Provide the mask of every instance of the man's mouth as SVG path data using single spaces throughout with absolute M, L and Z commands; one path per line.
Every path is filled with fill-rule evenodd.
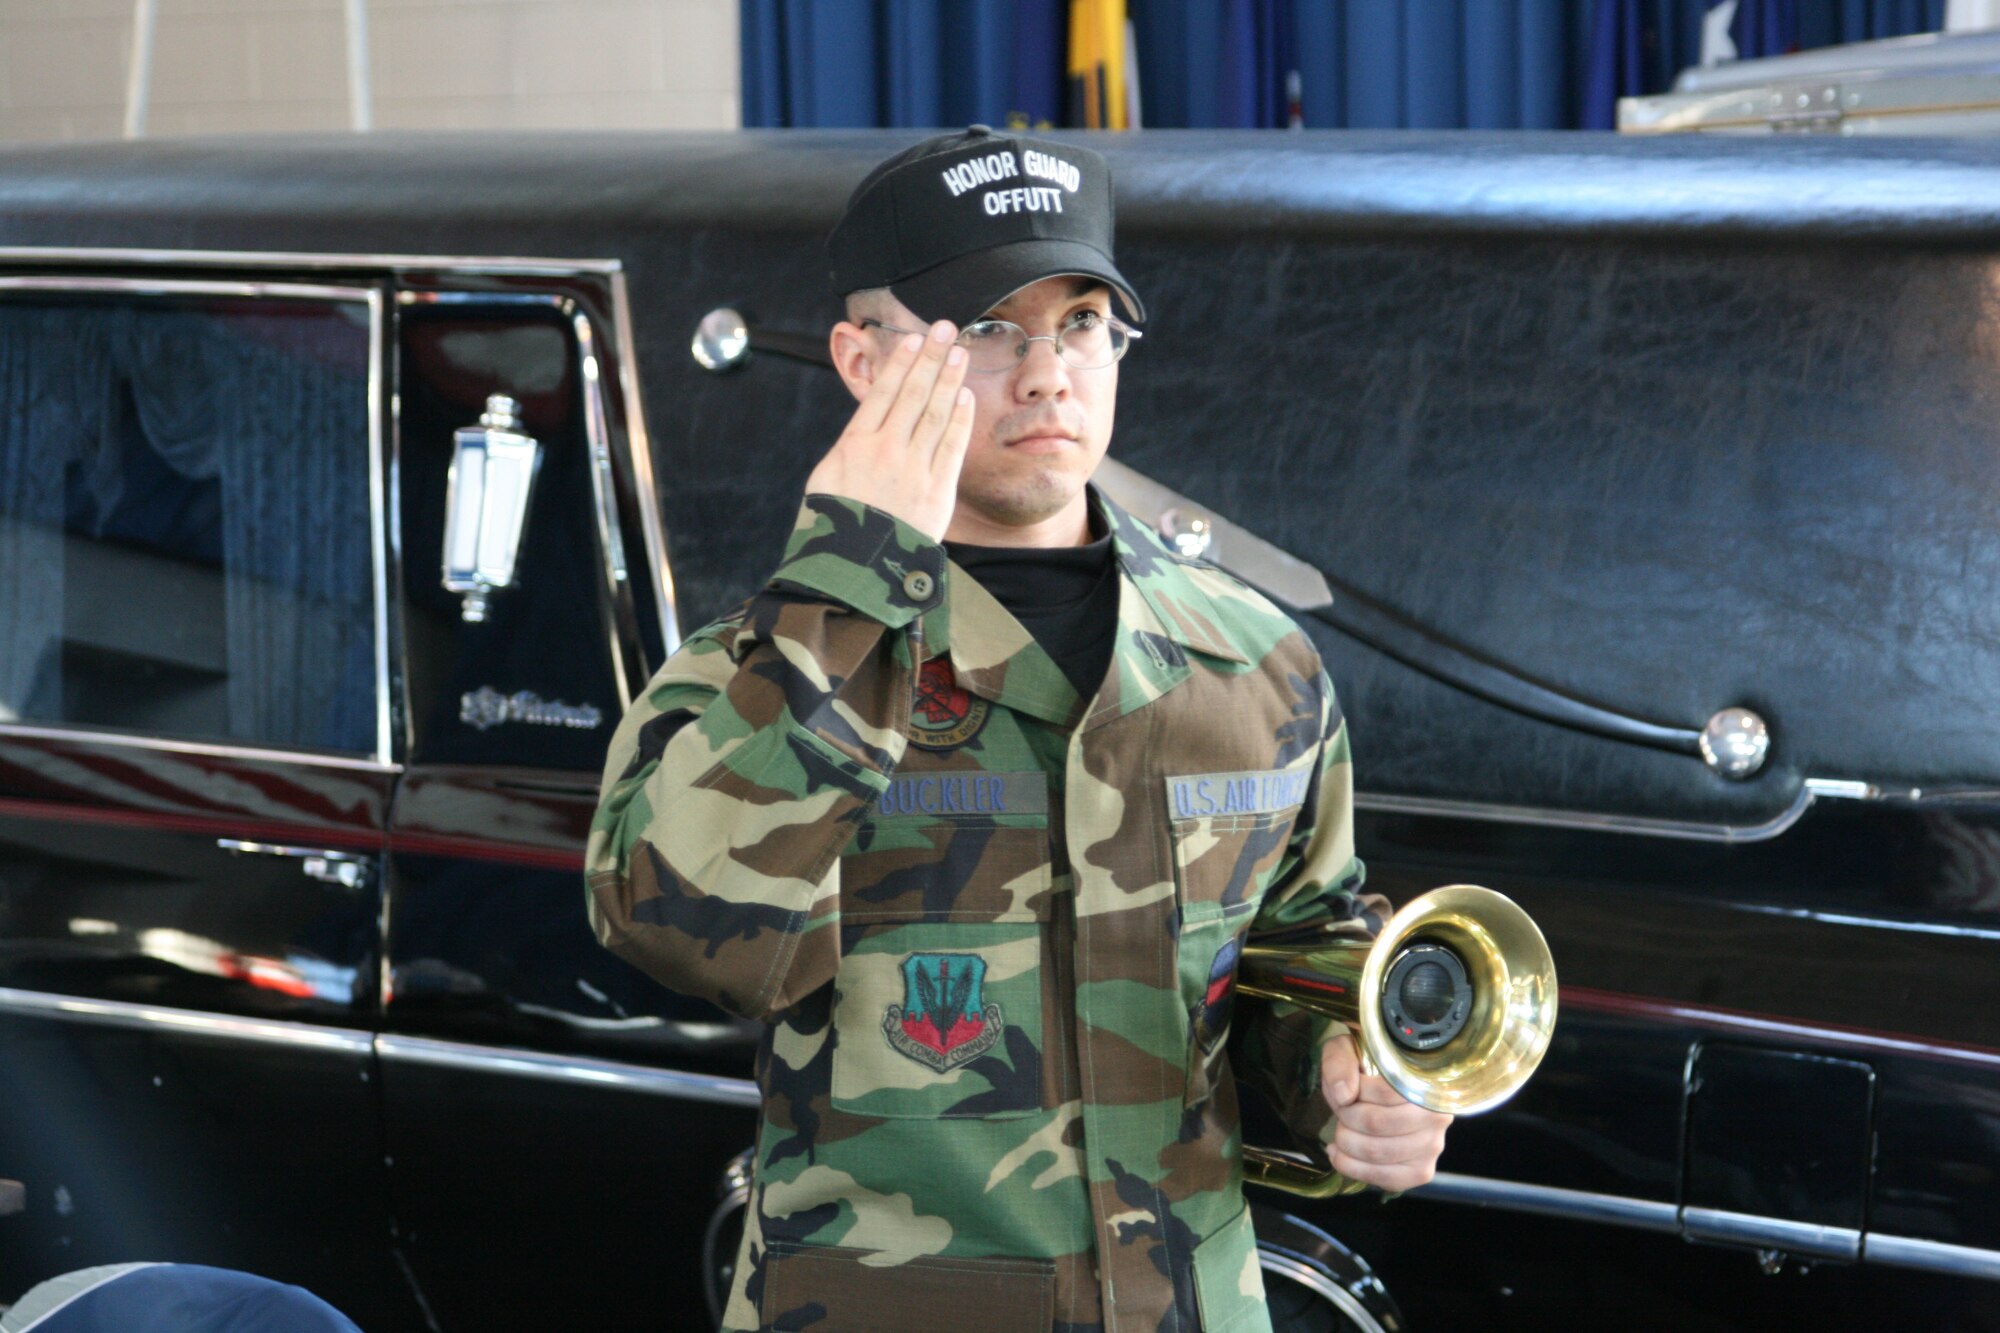
M 1028 452 L 1054 452 L 1074 445 L 1079 438 L 1076 433 L 1058 424 L 1038 425 L 1005 441 L 1005 448 Z
M 1057 454 L 1075 448 L 1076 441 L 1071 437 L 1060 435 L 1034 435 L 1020 438 L 1009 443 L 1006 447 L 1008 451 L 1028 455 Z

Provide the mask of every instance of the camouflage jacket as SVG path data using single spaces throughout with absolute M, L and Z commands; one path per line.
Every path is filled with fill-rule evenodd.
M 1314 647 L 1283 613 L 1223 572 L 1179 556 L 1092 490 L 1112 532 L 1120 575 L 1118 645 L 1098 696 L 1084 701 L 1024 628 L 933 542 L 879 510 L 825 496 L 808 496 L 777 574 L 740 612 L 694 635 L 649 684 L 614 736 L 588 853 L 589 913 L 603 943 L 672 988 L 769 1022 L 756 1066 L 763 1107 L 745 1238 L 724 1322 L 729 1329 L 1246 1332 L 1270 1328 L 1241 1181 L 1236 1092 L 1226 1051 L 1235 963 L 1244 937 L 1330 917 L 1377 930 L 1382 904 L 1358 896 L 1347 734 Z M 1318 1137 L 1329 1116 L 1315 1089 L 1320 1020 L 1249 1005 L 1233 1054 L 1301 1135 Z

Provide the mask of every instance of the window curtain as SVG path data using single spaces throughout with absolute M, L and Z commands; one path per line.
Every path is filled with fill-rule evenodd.
M 114 342 L 116 369 L 128 380 L 146 440 L 170 466 L 188 478 L 221 480 L 230 733 L 240 739 L 358 750 L 373 748 L 373 586 L 368 471 L 366 331 L 323 307 L 289 317 L 120 312 Z M 368 667 L 357 679 L 357 657 Z
M 371 750 L 374 732 L 372 555 L 368 490 L 366 328 L 322 306 L 300 314 L 210 316 L 195 311 L 0 303 L 0 570 L 6 570 L 10 596 L 0 600 L 0 707 L 21 717 L 61 721 L 60 648 L 63 631 L 65 525 L 76 534 L 198 558 L 215 534 L 192 532 L 161 496 L 127 487 L 122 398 L 135 414 L 144 446 L 181 479 L 220 482 L 229 739 L 260 743 Z M 71 595 L 106 595 L 105 589 L 73 589 Z
M 1711 0 L 1129 0 L 1144 126 L 1172 127 L 1577 128 L 1585 125 L 1594 85 L 1620 95 L 1664 91 L 1680 68 L 1699 62 L 1701 27 Z M 747 126 L 955 127 L 966 123 L 1063 126 L 1068 0 L 742 0 L 743 123 Z M 1945 0 L 1743 0 L 1763 25 L 1788 32 L 1779 10 L 1795 17 L 1798 46 L 1804 48 L 1941 29 Z
M 100 433 L 101 402 L 78 387 L 102 383 L 108 355 L 97 320 L 78 311 L 51 310 L 0 303 L 0 587 L 0 721 L 31 719 L 56 720 L 60 709 L 60 656 L 63 622 L 63 536 L 65 468 L 71 459 L 86 457 Z

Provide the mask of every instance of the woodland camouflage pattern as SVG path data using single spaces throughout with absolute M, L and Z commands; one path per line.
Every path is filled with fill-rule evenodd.
M 1245 936 L 1332 918 L 1375 932 L 1386 904 L 1359 895 L 1347 733 L 1310 641 L 1272 604 L 1215 568 L 1182 558 L 1092 490 L 1121 567 L 1119 644 L 1097 698 L 1084 701 L 1015 619 L 914 528 L 856 502 L 809 495 L 774 580 L 735 615 L 697 633 L 658 673 L 616 731 L 588 852 L 589 912 L 602 943 L 672 988 L 769 1023 L 756 1068 L 764 1103 L 746 1232 L 726 1329 L 1242 1333 L 1269 1328 L 1242 1181 L 1233 1055 L 1304 1138 L 1330 1131 L 1315 1072 L 1324 1021 L 1252 1005 L 1227 1053 L 1235 959 Z

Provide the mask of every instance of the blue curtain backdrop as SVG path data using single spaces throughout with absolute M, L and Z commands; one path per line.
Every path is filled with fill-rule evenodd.
M 1162 127 L 1286 126 L 1381 128 L 1577 128 L 1604 117 L 1615 96 L 1664 91 L 1677 71 L 1698 61 L 1702 21 L 1712 0 L 1131 0 L 1144 125 Z M 1062 125 L 1067 0 L 741 0 L 743 122 L 746 126 L 949 127 L 970 123 Z M 1800 48 L 1941 29 L 1945 0 L 1740 0 L 1738 46 L 1747 55 L 1780 47 L 1792 32 Z

